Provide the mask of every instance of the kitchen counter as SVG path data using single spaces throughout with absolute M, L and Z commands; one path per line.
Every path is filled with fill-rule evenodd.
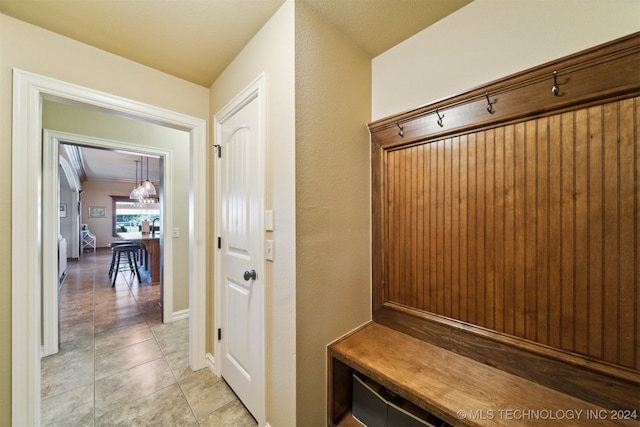
M 141 263 L 143 270 L 149 274 L 152 284 L 161 282 L 161 261 L 160 239 L 161 235 L 160 233 L 150 234 L 144 234 L 140 232 L 122 232 L 117 234 L 121 239 L 144 245 L 145 249 L 143 252 L 144 256 Z
M 116 234 L 124 240 L 135 241 L 144 241 L 157 240 L 161 237 L 161 233 L 155 233 L 154 235 L 150 234 L 144 234 L 140 232 L 121 232 Z

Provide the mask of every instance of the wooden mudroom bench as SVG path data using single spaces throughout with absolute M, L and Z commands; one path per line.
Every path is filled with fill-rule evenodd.
M 640 382 L 636 379 L 622 379 L 556 360 L 521 349 L 516 349 L 494 340 L 435 324 L 416 332 L 422 337 L 418 338 L 376 322 L 370 322 L 329 346 L 328 352 L 329 396 L 329 425 L 348 426 L 360 425 L 351 417 L 352 374 L 357 371 L 441 420 L 453 426 L 470 426 L 561 425 L 565 426 L 640 425 Z
M 380 400 L 388 425 L 401 405 L 432 420 L 433 425 L 517 426 L 640 425 L 640 402 L 640 202 L 640 32 L 501 79 L 446 99 L 370 123 L 372 190 L 372 321 L 328 346 L 328 425 L 358 425 L 351 415 L 353 409 L 366 417 Z M 353 396 L 373 396 L 369 407 Z

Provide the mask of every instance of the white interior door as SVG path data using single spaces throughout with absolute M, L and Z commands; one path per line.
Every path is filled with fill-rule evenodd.
M 264 263 L 264 228 L 263 221 L 264 203 L 263 130 L 261 124 L 262 108 L 259 90 L 248 90 L 227 108 L 228 113 L 218 122 L 216 117 L 217 135 L 216 142 L 219 146 L 220 162 L 220 206 L 221 318 L 220 343 L 222 351 L 221 374 L 247 408 L 260 423 L 264 418 L 265 407 L 264 368 L 264 300 L 265 296 Z

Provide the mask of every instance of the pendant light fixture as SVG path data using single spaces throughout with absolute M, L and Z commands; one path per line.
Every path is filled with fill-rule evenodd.
M 143 185 L 143 186 L 147 193 L 147 197 L 150 196 L 155 196 L 157 193 L 155 187 L 151 181 L 149 179 L 149 159 L 147 156 L 147 176 L 146 180 Z
M 144 199 L 148 198 L 149 194 L 145 187 L 144 187 L 142 179 L 143 171 L 143 156 L 141 156 L 141 161 L 140 159 L 141 167 L 140 180 L 140 184 L 137 189 L 138 200 L 140 203 L 144 203 L 145 201 Z
M 135 199 L 135 200 L 139 199 L 138 183 L 137 179 L 138 179 L 137 173 L 138 167 L 138 163 L 141 162 L 137 160 L 133 160 L 136 166 L 136 172 L 134 184 L 134 188 L 131 192 L 129 196 L 130 199 Z

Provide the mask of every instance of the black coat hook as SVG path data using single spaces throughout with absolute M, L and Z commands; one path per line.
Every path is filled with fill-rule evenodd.
M 490 101 L 488 93 L 486 93 L 485 96 L 486 96 L 487 104 L 487 111 L 491 114 L 493 114 L 494 113 L 491 101 Z
M 436 113 L 438 117 L 438 121 L 437 122 L 440 127 L 443 127 L 443 119 L 444 115 L 440 115 L 438 109 L 436 109 Z
M 554 84 L 552 88 L 552 93 L 554 96 L 558 96 L 559 94 L 559 87 L 557 83 L 557 71 L 553 71 L 553 74 Z
M 399 129 L 399 136 L 403 137 L 403 127 L 400 126 L 399 123 L 396 122 L 396 124 Z

